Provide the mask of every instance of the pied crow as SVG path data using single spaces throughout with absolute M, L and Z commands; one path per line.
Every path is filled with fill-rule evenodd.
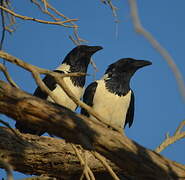
M 102 49 L 102 47 L 100 46 L 95 46 L 79 45 L 70 51 L 64 59 L 61 65 L 54 70 L 54 72 L 61 73 L 68 73 L 79 72 L 86 73 L 92 55 L 96 52 Z M 64 106 L 72 110 L 73 112 L 77 107 L 77 106 L 67 95 L 57 83 L 53 77 L 47 74 L 43 80 L 43 81 L 46 85 L 59 100 L 60 102 L 59 106 L 60 105 Z M 65 77 L 64 80 L 67 85 L 74 94 L 79 99 L 83 96 L 84 90 L 83 88 L 85 83 L 86 76 L 80 76 L 78 77 Z M 16 122 L 16 127 L 20 132 L 41 135 L 46 131 L 43 129 L 38 129 L 34 127 L 31 127 L 31 125 L 20 122 Z M 46 100 L 53 102 L 53 100 L 49 97 L 47 93 L 43 92 L 38 86 L 33 95 Z
M 123 58 L 108 66 L 108 67 L 102 79 L 96 81 L 92 83 L 86 88 L 83 96 L 83 100 L 86 104 L 90 106 L 99 114 L 106 120 L 106 124 L 110 125 L 111 127 L 115 128 L 120 131 L 128 124 L 130 128 L 133 122 L 134 114 L 134 94 L 130 87 L 130 79 L 138 69 L 148 65 L 153 64 L 151 62 L 143 60 L 136 60 L 132 58 Z M 86 110 L 82 108 L 80 113 L 92 119 L 95 118 L 89 114 Z

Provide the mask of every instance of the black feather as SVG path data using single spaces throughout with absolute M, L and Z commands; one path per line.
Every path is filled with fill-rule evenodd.
M 105 83 L 106 87 L 107 88 L 109 92 L 113 93 L 119 96 L 124 96 L 130 91 L 130 87 L 128 79 L 127 74 L 125 75 L 124 73 L 118 74 L 115 73 L 108 76 L 110 77 L 107 79 L 105 79 Z
M 96 82 L 94 82 L 89 85 L 88 86 L 85 90 L 83 97 L 83 99 L 84 103 L 85 103 L 90 106 L 92 107 L 93 106 L 93 102 L 94 94 L 95 94 L 98 83 Z M 88 111 L 82 108 L 81 110 L 81 114 L 85 115 L 85 116 L 89 117 L 89 113 L 87 112 Z
M 135 103 L 135 99 L 133 91 L 131 89 L 131 98 L 130 103 L 126 116 L 125 124 L 124 125 L 124 129 L 126 126 L 128 122 L 129 128 L 130 128 L 132 124 L 134 119 L 134 115 Z
M 44 79 L 43 80 L 43 81 L 48 88 L 52 91 L 56 88 L 57 84 L 55 80 L 52 76 L 48 75 L 46 75 Z M 37 87 L 37 88 L 34 93 L 33 95 L 38 97 L 42 99 L 46 99 L 48 98 L 48 94 L 44 92 L 39 88 L 41 87 Z M 61 73 L 65 73 L 62 71 L 58 70 L 54 70 L 54 72 Z

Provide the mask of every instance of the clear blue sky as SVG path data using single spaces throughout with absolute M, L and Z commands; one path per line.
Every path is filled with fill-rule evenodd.
M 126 129 L 126 133 L 129 137 L 145 147 L 152 149 L 156 148 L 163 140 L 167 132 L 173 133 L 178 124 L 185 118 L 185 108 L 184 103 L 179 93 L 173 74 L 164 60 L 151 46 L 143 37 L 135 33 L 131 20 L 129 12 L 129 6 L 127 0 L 119 1 L 113 1 L 118 8 L 118 16 L 119 20 L 118 29 L 118 36 L 116 39 L 116 27 L 110 8 L 99 1 L 101 0 L 91 1 L 80 0 L 76 1 L 73 0 L 57 1 L 50 2 L 60 11 L 70 18 L 78 18 L 79 31 L 79 35 L 83 38 L 87 40 L 89 45 L 102 45 L 104 49 L 95 54 L 93 57 L 99 70 L 96 77 L 100 78 L 108 65 L 117 60 L 124 57 L 132 57 L 138 59 L 143 59 L 152 61 L 153 65 L 142 69 L 136 73 L 130 84 L 135 93 L 135 116 L 133 126 Z M 72 34 L 72 29 L 57 26 L 41 24 L 17 19 L 16 32 L 11 35 L 7 35 L 3 50 L 30 63 L 44 68 L 53 69 L 58 66 L 67 53 L 74 47 L 74 43 L 67 37 Z M 157 0 L 153 1 L 144 0 L 138 1 L 139 13 L 143 24 L 170 53 L 184 76 L 185 76 L 185 44 L 185 20 L 184 22 L 185 13 L 184 9 L 185 5 L 185 1 L 165 0 Z M 32 94 L 36 86 L 29 73 L 13 65 L 6 63 L 9 71 L 18 85 L 24 90 Z M 166 157 L 178 162 L 185 164 L 185 138 L 168 147 L 162 154 Z M 47 16 L 40 13 L 37 8 L 28 1 L 14 1 L 12 3 L 16 12 L 24 15 L 47 20 Z M 3 115 L 2 118 L 9 122 L 14 126 L 14 121 L 10 120 Z M 14 173 L 16 179 L 23 177 L 20 173 Z M 93 80 L 92 76 L 87 79 L 86 86 Z M 4 177 L 4 171 L 0 169 L 0 178 Z M 88 72 L 92 74 L 92 67 L 90 67 Z

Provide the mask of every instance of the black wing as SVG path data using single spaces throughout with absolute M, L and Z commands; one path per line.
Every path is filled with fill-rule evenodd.
M 57 84 L 55 80 L 52 76 L 48 75 L 46 75 L 44 79 L 43 80 L 43 81 L 45 84 L 51 91 L 55 89 Z M 44 92 L 39 88 L 41 87 L 37 87 L 37 88 L 34 93 L 33 95 L 38 97 L 42 99 L 47 99 L 48 95 L 48 94 Z M 63 73 L 65 72 L 59 70 L 55 70 L 54 72 Z
M 94 82 L 89 85 L 88 86 L 85 90 L 83 97 L 83 99 L 84 103 L 85 103 L 90 106 L 92 107 L 93 105 L 93 100 L 96 89 L 98 84 L 97 82 Z M 81 114 L 85 115 L 85 116 L 89 117 L 89 113 L 87 112 L 88 111 L 82 108 L 81 110 Z
M 133 91 L 131 89 L 131 98 L 129 107 L 127 112 L 126 119 L 124 126 L 124 129 L 128 122 L 129 128 L 130 128 L 133 122 L 134 118 L 134 111 L 135 107 L 134 103 L 135 105 L 135 100 Z

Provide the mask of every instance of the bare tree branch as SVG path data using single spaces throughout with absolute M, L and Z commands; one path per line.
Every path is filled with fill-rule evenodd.
M 10 14 L 18 18 L 25 20 L 29 20 L 34 21 L 39 23 L 50 24 L 57 25 L 61 25 L 65 27 L 69 27 L 74 28 L 77 26 L 69 25 L 64 24 L 67 23 L 68 23 L 72 21 L 77 21 L 77 19 L 71 19 L 63 21 L 57 22 L 59 21 L 55 22 L 42 20 L 31 17 L 23 16 L 14 12 L 9 9 L 6 8 L 2 6 L 0 6 L 0 10 L 1 9 Z
M 39 137 L 34 135 L 26 134 L 22 134 L 17 130 L 15 130 L 22 140 L 21 144 L 14 135 L 8 128 L 0 127 L 0 150 L 4 160 L 11 164 L 14 170 L 27 174 L 33 174 L 38 176 L 31 177 L 31 179 L 27 178 L 25 180 L 39 179 L 48 180 L 47 177 L 61 179 L 71 180 L 78 179 L 83 171 L 83 167 L 72 147 L 70 143 L 67 143 L 63 140 L 58 139 L 49 137 Z M 110 175 L 98 160 L 93 156 L 91 152 L 86 151 L 87 159 L 87 163 L 89 167 L 94 173 L 96 177 L 104 177 L 105 179 L 109 179 Z M 115 170 L 118 175 L 122 174 L 121 170 L 112 163 L 107 160 L 110 166 Z M 85 151 L 78 145 L 76 149 L 78 148 L 78 153 L 81 157 Z M 44 174 L 44 176 L 40 175 Z
M 80 144 L 86 149 L 96 151 L 114 163 L 120 168 L 125 176 L 134 179 L 144 180 L 148 179 L 153 180 L 185 180 L 185 166 L 172 161 L 152 151 L 141 146 L 135 142 L 129 139 L 124 135 L 116 131 L 109 129 L 100 123 L 96 123 L 63 107 L 30 95 L 1 81 L 0 82 L 0 112 L 18 121 L 24 122 L 24 124 L 33 125 L 36 127 L 41 127 L 46 129 L 48 133 L 61 137 L 70 142 Z
M 5 25 L 5 19 L 4 12 L 5 11 L 1 10 L 1 18 L 2 28 L 2 32 L 0 44 L 0 50 L 4 49 L 3 48 L 3 44 L 5 37 L 5 30 L 6 32 Z M 0 4 L 2 7 L 4 3 L 3 2 L 5 1 L 1 0 L 0 3 Z
M 117 12 L 116 12 L 118 8 L 112 3 L 112 0 L 101 0 L 101 2 L 109 6 L 112 11 L 113 16 L 117 19 L 118 15 L 117 17 Z
M 106 161 L 105 158 L 98 153 L 97 152 L 93 152 L 93 154 L 104 166 L 110 174 L 114 180 L 120 180 L 120 179 L 109 165 Z
M 15 27 L 14 26 L 16 22 L 15 19 L 15 17 L 10 14 L 1 10 L 2 11 L 3 11 L 3 12 L 4 18 L 4 23 L 5 27 L 4 27 L 6 31 L 9 31 L 7 32 L 11 33 L 15 31 Z M 8 9 L 12 10 L 13 8 L 11 6 L 11 1 L 9 0 L 2 0 L 2 2 L 1 6 L 2 6 Z
M 165 149 L 165 148 L 179 140 L 183 138 L 185 138 L 185 131 L 181 132 L 182 129 L 185 125 L 185 119 L 184 122 L 183 120 L 177 128 L 173 136 L 171 136 L 167 135 L 164 141 L 157 147 L 155 151 L 158 153 L 159 153 Z
M 78 149 L 75 145 L 71 144 L 71 145 L 74 150 L 74 151 L 76 154 L 79 160 L 81 165 L 84 166 L 83 172 L 81 177 L 79 178 L 82 179 L 83 179 L 83 175 L 85 174 L 85 176 L 87 179 L 88 180 L 95 180 L 94 174 L 93 173 L 88 165 L 87 159 L 85 156 L 85 162 L 83 159 L 81 155 L 80 154 Z
M 0 62 L 0 69 L 4 74 L 9 83 L 14 87 L 19 88 L 19 87 L 13 80 L 8 72 L 7 68 L 2 64 Z
M 175 132 L 175 135 L 179 134 L 181 131 L 185 126 L 185 120 L 181 122 L 177 128 Z
M 139 33 L 145 37 L 151 44 L 161 55 L 167 63 L 171 69 L 176 79 L 176 81 L 178 85 L 180 92 L 184 100 L 185 100 L 185 86 L 184 82 L 183 77 L 180 72 L 174 60 L 167 51 L 152 35 L 152 34 L 145 29 L 142 25 L 139 17 L 138 12 L 136 1 L 137 0 L 129 0 L 130 7 L 131 9 L 131 13 L 132 19 L 134 26 L 136 32 Z

